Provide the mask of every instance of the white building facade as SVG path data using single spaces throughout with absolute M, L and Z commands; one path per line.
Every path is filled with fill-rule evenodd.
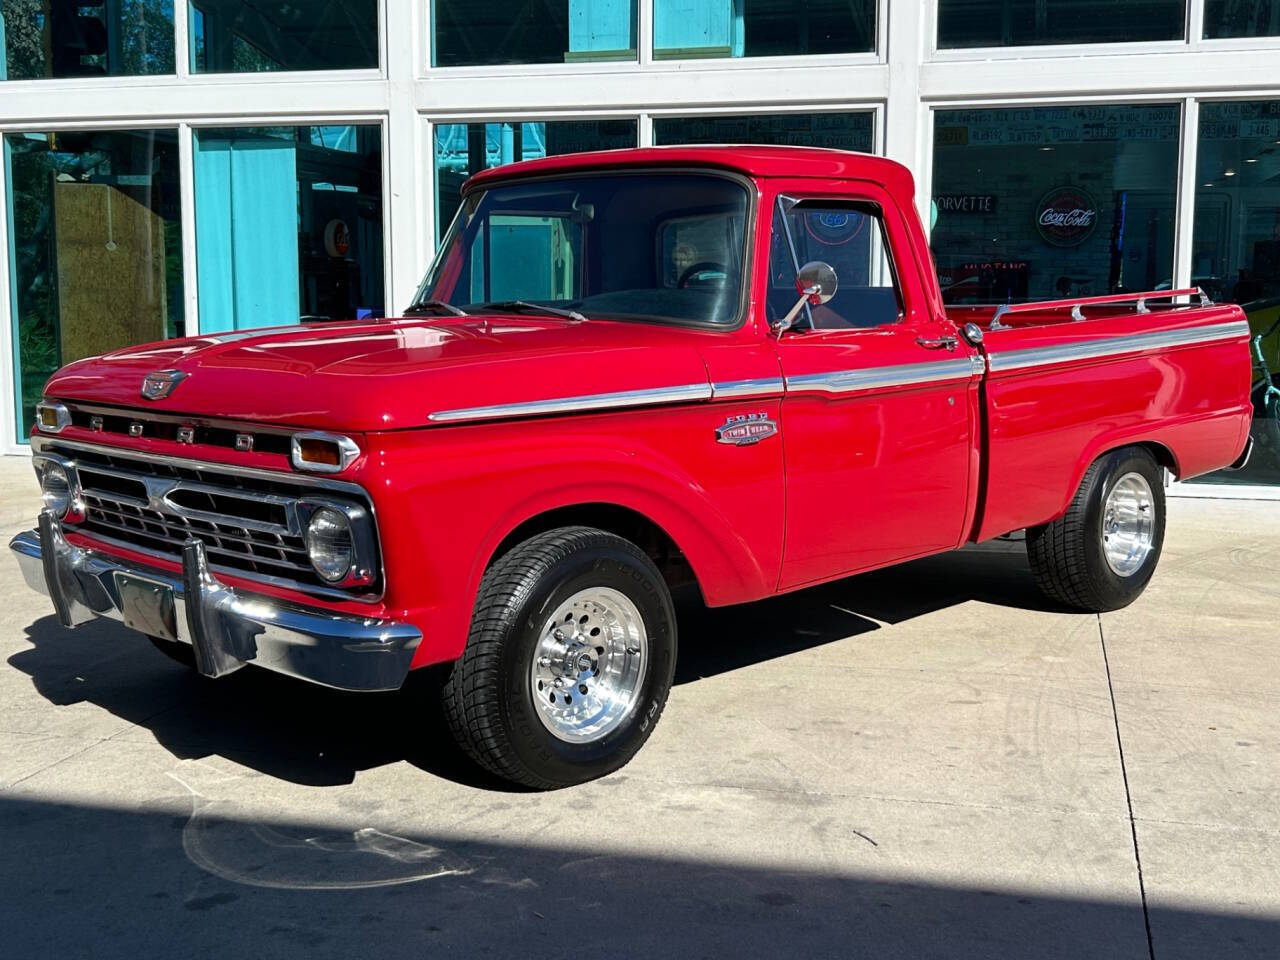
M 875 152 L 910 166 L 948 301 L 999 302 L 1199 285 L 1215 298 L 1242 303 L 1257 333 L 1268 331 L 1280 308 L 1280 0 L 384 0 L 257 2 L 234 0 L 0 0 L 5 56 L 1 59 L 0 290 L 0 448 L 19 454 L 43 380 L 61 363 L 135 341 L 323 317 L 392 314 L 408 305 L 469 172 L 513 159 L 607 147 L 702 141 L 804 143 Z M 1244 473 L 1179 486 L 1188 495 L 1273 496 L 1280 481 L 1279 436 Z M 1280 342 L 1274 333 L 1263 345 L 1273 359 Z

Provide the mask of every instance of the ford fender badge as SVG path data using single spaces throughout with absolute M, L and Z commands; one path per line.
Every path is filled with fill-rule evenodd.
M 182 380 L 188 375 L 184 372 L 176 370 L 163 370 L 147 374 L 143 380 L 141 388 L 141 394 L 144 399 L 157 400 L 168 397 Z
M 730 415 L 724 424 L 716 429 L 716 440 L 720 443 L 742 446 L 752 445 L 775 435 L 778 430 L 777 423 L 768 417 L 766 413 Z

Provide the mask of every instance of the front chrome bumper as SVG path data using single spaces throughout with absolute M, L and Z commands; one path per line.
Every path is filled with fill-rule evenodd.
M 250 663 L 329 687 L 357 691 L 397 690 L 402 684 L 422 635 L 417 628 L 400 622 L 347 616 L 285 605 L 268 599 L 243 596 L 219 581 L 209 570 L 202 541 L 191 539 L 184 545 L 182 578 L 156 569 L 131 565 L 105 554 L 70 545 L 51 510 L 41 513 L 38 529 L 18 534 L 10 543 L 28 585 L 51 598 L 58 621 L 69 628 L 99 617 L 114 619 L 136 629 L 161 635 L 171 631 L 178 641 L 192 644 L 198 671 L 210 677 L 222 676 Z

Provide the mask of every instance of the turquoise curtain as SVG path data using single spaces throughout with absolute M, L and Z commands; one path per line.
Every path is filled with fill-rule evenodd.
M 221 139 L 213 132 L 197 136 L 195 173 L 198 295 L 201 332 L 214 332 L 299 322 L 299 291 L 297 184 L 295 149 L 292 142 L 268 137 Z
M 569 60 L 578 59 L 571 54 L 612 53 L 634 50 L 633 27 L 635 20 L 635 0 L 569 0 Z
M 2 11 L 0 11 L 0 81 L 7 80 L 7 54 L 4 17 Z
M 654 46 L 656 51 L 685 51 L 696 55 L 695 51 L 704 51 L 707 55 L 740 57 L 744 54 L 743 0 L 657 0 L 654 9 Z

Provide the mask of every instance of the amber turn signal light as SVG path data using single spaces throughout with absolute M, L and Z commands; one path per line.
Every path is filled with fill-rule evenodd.
M 351 438 L 345 436 L 325 433 L 294 434 L 291 441 L 291 459 L 295 468 L 301 471 L 327 473 L 335 473 L 346 469 L 359 455 L 359 448 Z
M 71 423 L 71 416 L 67 407 L 60 403 L 40 402 L 36 407 L 37 424 L 42 431 L 54 433 L 59 432 Z
M 338 466 L 341 461 L 340 453 L 336 443 L 324 440 L 310 438 L 299 441 L 299 456 L 304 463 L 321 465 Z

